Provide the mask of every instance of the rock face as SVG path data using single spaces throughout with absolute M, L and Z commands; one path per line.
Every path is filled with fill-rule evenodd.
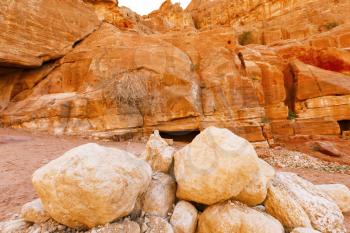
M 61 223 L 70 227 L 76 228 L 81 227 L 93 227 L 98 225 L 102 225 L 116 219 L 127 215 L 133 210 L 136 200 L 141 194 L 145 192 L 151 180 L 151 169 L 149 165 L 143 161 L 138 159 L 133 155 L 127 152 L 112 148 L 103 147 L 96 144 L 86 144 L 73 149 L 67 152 L 62 156 L 39 169 L 33 175 L 33 184 L 43 203 L 44 207 L 52 218 Z
M 40 0 L 31 1 L 21 0 L 15 2 L 11 0 L 4 0 L 0 6 L 0 27 L 3 29 L 0 33 L 0 65 L 23 67 L 37 67 L 41 66 L 43 62 L 61 57 L 71 50 L 74 44 L 93 32 L 97 28 L 100 23 L 92 9 L 78 0 L 64 2 L 57 0 L 50 1 Z
M 273 137 L 300 135 L 338 135 L 350 129 L 346 122 L 350 120 L 349 87 L 350 64 L 349 59 L 350 36 L 349 1 L 307 0 L 256 1 L 202 0 L 193 0 L 186 10 L 168 0 L 157 10 L 146 16 L 140 16 L 125 7 L 119 7 L 116 1 L 75 0 L 68 3 L 57 1 L 19 1 L 14 4 L 9 0 L 0 5 L 1 16 L 0 53 L 0 124 L 4 126 L 45 131 L 54 134 L 80 135 L 120 140 L 149 135 L 155 130 L 170 132 L 197 131 L 211 126 L 224 127 L 252 142 L 273 142 Z
M 327 233 L 340 232 L 346 232 L 344 224 L 344 218 L 340 210 L 336 204 L 330 197 L 325 194 L 314 185 L 292 173 L 278 173 L 271 181 L 268 190 L 267 198 L 264 204 L 267 212 L 276 218 L 288 229 L 293 229 L 299 227 L 313 228 L 318 231 Z
M 209 207 L 200 215 L 199 220 L 197 233 L 202 233 L 241 233 L 245 232 L 264 233 L 283 233 L 284 231 L 283 227 L 277 220 L 270 216 L 266 214 L 262 213 L 243 205 L 239 203 L 229 202 L 215 205 Z
M 198 213 L 197 209 L 191 204 L 185 201 L 181 201 L 176 204 L 176 205 L 170 220 L 171 225 L 173 226 L 174 232 L 175 233 L 193 233 L 195 232 L 197 227 Z
M 222 201 L 227 200 L 237 195 L 251 182 L 259 168 L 258 165 L 258 158 L 254 149 L 250 143 L 234 134 L 228 130 L 214 127 L 209 127 L 202 132 L 189 144 L 175 153 L 175 162 L 174 167 L 176 180 L 178 184 L 177 197 L 183 200 L 193 201 L 204 204 L 209 205 Z
M 193 0 L 186 10 L 191 13 L 195 23 L 200 28 L 205 28 L 225 25 L 226 26 L 230 25 L 235 27 L 242 33 L 249 32 L 247 42 L 270 44 L 283 40 L 292 39 L 301 39 L 311 35 L 317 34 L 321 31 L 327 31 L 340 24 L 349 22 L 349 18 L 347 17 L 346 13 L 350 6 L 348 1 L 344 1 L 330 2 L 326 0 L 309 0 L 305 1 L 299 0 L 291 1 L 285 0 L 277 1 L 267 0 L 262 5 L 260 1 L 217 0 L 219 1 L 201 0 Z M 315 12 L 316 17 L 308 17 L 308 13 L 312 11 Z
M 348 187 L 342 184 L 326 184 L 324 185 L 317 185 L 317 188 L 321 189 L 324 192 L 333 199 L 341 210 L 341 211 L 345 213 L 350 211 L 350 191 Z
M 42 76 L 37 73 L 33 74 L 38 79 L 34 88 L 26 90 L 25 85 L 17 90 L 19 101 L 8 107 L 2 116 L 5 124 L 15 124 L 19 127 L 46 130 L 56 134 L 80 134 L 95 132 L 95 136 L 112 135 L 119 135 L 127 133 L 137 133 L 141 127 L 151 127 L 157 125 L 177 132 L 179 124 L 180 130 L 184 130 L 188 127 L 199 127 L 195 119 L 199 115 L 200 109 L 197 76 L 191 69 L 191 61 L 185 53 L 170 44 L 160 40 L 130 32 L 122 32 L 113 26 L 105 23 L 100 29 L 88 37 L 68 55 L 64 57 L 53 71 L 46 76 Z M 190 125 L 185 127 L 175 121 L 180 118 L 184 124 L 187 118 Z M 29 116 L 27 112 L 36 112 Z M 54 83 L 60 83 L 60 85 L 51 85 Z M 47 103 L 51 103 L 49 109 Z
M 91 233 L 97 232 L 100 233 L 140 233 L 140 229 L 139 225 L 135 222 L 129 220 L 125 220 L 120 222 L 109 224 L 108 225 L 101 228 L 91 230 Z
M 26 221 L 36 223 L 42 223 L 48 220 L 50 217 L 44 209 L 44 208 L 40 199 L 35 199 L 35 200 L 24 205 L 21 210 L 21 217 Z
M 158 172 L 156 171 L 161 172 L 168 173 L 171 166 L 173 162 L 173 158 L 175 151 L 174 147 L 169 146 L 167 142 L 162 138 L 160 137 L 159 132 L 160 131 L 155 131 L 150 137 L 146 145 L 146 150 L 143 155 L 143 159 L 145 159 L 151 166 L 153 171 Z
M 171 210 L 175 201 L 176 195 L 175 197 L 176 191 L 176 184 L 174 179 L 170 176 L 166 174 L 162 173 L 156 173 L 152 176 L 152 180 L 146 192 L 143 197 L 142 202 L 142 210 L 146 213 L 162 217 L 167 217 Z

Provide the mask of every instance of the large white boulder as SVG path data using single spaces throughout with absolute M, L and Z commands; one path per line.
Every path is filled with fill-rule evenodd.
M 350 191 L 348 187 L 342 184 L 326 184 L 322 185 L 318 185 L 316 186 L 320 189 L 333 199 L 337 204 L 343 213 L 348 212 L 350 211 Z
M 146 145 L 146 149 L 144 153 L 142 154 L 142 158 L 148 162 L 151 166 L 154 172 L 161 172 L 168 173 L 173 162 L 173 157 L 175 152 L 174 148 L 168 145 L 167 141 L 160 136 L 159 131 L 155 131 L 150 137 Z
M 174 233 L 194 233 L 196 229 L 197 225 L 198 217 L 198 212 L 196 208 L 190 203 L 185 201 L 181 201 L 176 204 L 173 213 L 171 217 L 170 222 L 173 227 L 174 231 Z
M 152 177 L 151 183 L 143 197 L 142 202 L 142 210 L 146 213 L 163 217 L 167 217 L 171 211 L 176 197 L 176 183 L 173 177 L 163 173 L 155 173 Z
M 234 134 L 227 129 L 223 129 L 214 127 L 209 127 L 203 131 L 189 144 L 175 153 L 175 161 L 174 168 L 176 180 L 178 184 L 177 195 L 179 199 L 191 201 L 208 205 L 214 204 L 218 202 L 227 200 L 237 195 L 253 180 L 259 169 L 257 155 L 252 145 L 244 139 Z
M 248 207 L 238 202 L 230 202 L 217 204 L 209 207 L 200 215 L 199 220 L 198 226 L 197 233 L 284 233 L 283 226 L 275 219 L 271 216 Z
M 268 194 L 264 204 L 268 213 L 276 218 L 289 230 L 300 227 L 312 228 L 324 233 L 345 233 L 344 218 L 339 208 L 332 199 L 311 183 L 305 180 L 293 173 L 277 173 L 275 177 L 270 182 L 268 188 Z
M 24 205 L 23 206 L 21 210 L 21 217 L 25 220 L 29 222 L 38 223 L 42 223 L 48 220 L 50 217 L 46 211 L 44 209 L 42 203 L 40 199 L 36 199 Z
M 33 175 L 32 182 L 46 210 L 52 218 L 58 222 L 73 228 L 86 227 L 91 228 L 99 225 L 103 225 L 116 219 L 127 215 L 132 211 L 138 197 L 145 192 L 149 185 L 151 180 L 152 171 L 149 165 L 128 152 L 112 148 L 104 147 L 94 144 L 87 144 L 75 148 L 67 152 L 62 156 L 39 169 Z

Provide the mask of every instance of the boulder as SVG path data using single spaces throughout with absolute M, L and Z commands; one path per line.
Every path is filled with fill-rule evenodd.
M 146 213 L 162 217 L 167 217 L 172 208 L 175 201 L 176 195 L 176 183 L 174 179 L 170 176 L 166 174 L 162 173 L 155 173 L 152 177 L 152 181 L 143 197 L 142 202 L 142 210 Z
M 41 201 L 40 199 L 36 199 L 24 205 L 23 206 L 21 210 L 21 217 L 25 220 L 29 222 L 38 223 L 42 223 L 48 220 L 50 217 L 46 211 L 45 211 Z
M 157 171 L 161 172 L 168 173 L 170 168 L 173 161 L 173 156 L 175 152 L 175 150 L 173 147 L 169 146 L 167 142 L 159 135 L 159 131 L 155 131 L 150 137 L 146 145 L 146 151 L 144 152 L 142 157 L 150 164 L 153 170 L 153 171 L 158 172 Z
M 256 206 L 260 204 L 265 200 L 267 193 L 267 185 L 269 180 L 273 177 L 275 173 L 274 168 L 264 161 L 260 159 L 259 160 L 259 169 L 258 173 L 255 174 L 255 176 L 251 182 L 242 190 L 238 196 L 234 197 L 234 199 L 250 206 Z
M 253 179 L 259 168 L 257 155 L 252 145 L 244 139 L 237 136 L 227 129 L 223 129 L 214 127 L 209 127 L 203 131 L 189 144 L 175 153 L 175 161 L 174 168 L 176 180 L 178 184 L 177 195 L 179 199 L 198 202 L 202 204 L 211 205 L 218 202 L 227 200 L 239 194 Z
M 113 148 L 103 147 L 92 143 L 79 146 L 67 152 L 62 156 L 37 170 L 33 175 L 32 181 L 35 189 L 42 201 L 45 209 L 53 219 L 60 223 L 73 228 L 87 227 L 91 228 L 98 225 L 102 225 L 129 214 L 134 208 L 137 198 L 146 191 L 151 180 L 152 171 L 149 165 L 145 162 L 137 158 L 131 153 Z
M 336 204 L 332 199 L 311 183 L 301 178 L 293 173 L 279 173 L 269 182 L 267 197 L 264 204 L 268 213 L 278 219 L 287 229 L 291 230 L 298 227 L 302 227 L 313 228 L 321 232 L 328 233 L 341 233 L 346 232 L 344 224 L 344 218 L 340 210 Z
M 173 213 L 171 217 L 170 222 L 173 227 L 174 233 L 194 233 L 196 229 L 197 225 L 198 217 L 198 212 L 196 208 L 191 204 L 185 201 L 181 201 L 176 204 Z
M 126 219 L 122 221 L 116 223 L 108 224 L 99 228 L 95 228 L 88 232 L 86 233 L 140 233 L 140 226 L 135 222 Z
M 322 153 L 330 156 L 339 157 L 345 156 L 346 154 L 339 150 L 335 145 L 330 142 L 321 141 L 317 141 L 313 143 L 313 149 L 314 149 Z
M 174 233 L 172 226 L 163 218 L 156 216 L 146 216 L 141 230 L 144 233 Z
M 243 233 L 247 232 L 262 233 L 284 233 L 283 226 L 277 220 L 270 216 L 264 213 L 257 211 L 246 206 L 238 202 L 227 202 L 214 205 L 209 207 L 200 215 L 197 233 Z
M 296 228 L 290 233 L 322 233 L 311 228 Z
M 330 197 L 334 200 L 343 213 L 348 212 L 350 211 L 350 191 L 348 187 L 342 184 L 326 184 L 322 185 L 317 185 L 317 187 L 327 194 Z

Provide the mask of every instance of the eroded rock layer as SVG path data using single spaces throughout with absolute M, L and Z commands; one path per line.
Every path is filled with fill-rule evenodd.
M 299 1 L 193 1 L 186 10 L 166 0 L 161 8 L 146 16 L 140 16 L 125 7 L 118 7 L 117 1 L 72 1 L 68 3 L 33 0 L 14 4 L 10 0 L 0 4 L 3 29 L 0 34 L 0 125 L 5 126 L 48 131 L 55 134 L 81 135 L 114 138 L 124 138 L 148 134 L 157 129 L 162 132 L 195 131 L 214 126 L 225 127 L 253 142 L 265 141 L 272 142 L 274 137 L 301 134 L 338 135 L 350 130 L 350 19 L 348 15 L 350 5 L 348 1 L 327 1 L 321 0 Z M 27 9 L 19 14 L 19 9 Z M 51 13 L 56 8 L 61 9 Z

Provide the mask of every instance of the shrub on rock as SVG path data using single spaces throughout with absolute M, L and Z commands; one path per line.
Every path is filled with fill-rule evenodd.
M 62 156 L 39 169 L 33 175 L 33 184 L 46 210 L 52 218 L 58 222 L 73 228 L 87 227 L 91 228 L 99 225 L 103 225 L 116 219 L 128 215 L 133 209 L 137 198 L 146 191 L 151 180 L 152 171 L 149 165 L 128 152 L 112 148 L 103 147 L 96 144 L 87 144 L 75 148 L 67 152 Z
M 171 225 L 173 226 L 174 232 L 175 233 L 194 233 L 197 227 L 198 213 L 197 209 L 191 204 L 185 201 L 181 201 L 176 204 L 176 205 L 170 220 Z
M 270 216 L 264 213 L 257 211 L 242 204 L 238 202 L 230 202 L 217 204 L 209 207 L 200 215 L 197 233 L 244 233 L 248 232 L 261 233 L 284 233 L 283 226 L 277 220 Z
M 350 191 L 348 187 L 342 184 L 327 184 L 323 185 L 318 185 L 316 186 L 320 189 L 333 199 L 336 203 L 343 213 L 348 212 L 350 211 Z
M 174 168 L 176 180 L 178 184 L 177 195 L 179 199 L 198 202 L 202 204 L 211 205 L 221 201 L 224 201 L 238 195 L 252 180 L 257 173 L 259 168 L 257 155 L 253 147 L 249 142 L 242 138 L 237 136 L 227 129 L 222 129 L 214 127 L 209 127 L 203 131 L 189 144 L 175 153 L 175 161 Z
M 142 202 L 142 210 L 146 213 L 163 217 L 167 217 L 172 208 L 175 201 L 176 195 L 176 184 L 174 178 L 166 174 L 162 173 L 155 173 L 152 177 L 151 183 L 143 197 Z
M 40 199 L 36 199 L 24 205 L 23 206 L 21 210 L 21 217 L 25 220 L 29 222 L 38 223 L 42 223 L 48 220 L 50 217 L 46 211 L 44 209 L 42 203 Z
M 268 187 L 268 194 L 265 203 L 266 211 L 277 219 L 289 230 L 300 227 L 313 228 L 324 233 L 345 233 L 344 218 L 336 203 L 315 186 L 311 183 L 303 179 L 292 173 L 278 173 L 271 181 Z

